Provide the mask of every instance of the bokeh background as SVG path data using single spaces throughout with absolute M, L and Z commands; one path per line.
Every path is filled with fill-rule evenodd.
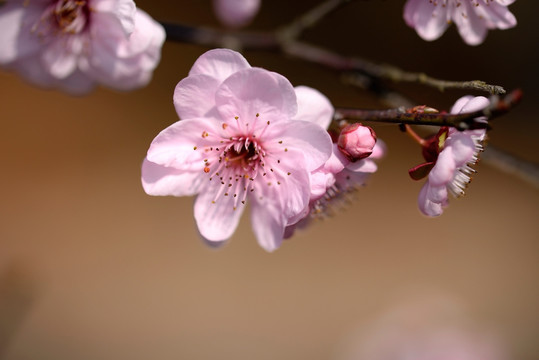
M 219 250 L 207 248 L 198 237 L 192 214 L 193 198 L 147 197 L 140 185 L 140 164 L 152 139 L 161 130 L 177 120 L 171 99 L 175 84 L 186 75 L 192 63 L 206 48 L 194 45 L 167 43 L 152 83 L 145 89 L 125 94 L 101 89 L 83 98 L 34 88 L 8 72 L 0 72 L 2 173 L 0 183 L 0 359 L 36 359 L 360 359 L 373 334 L 383 338 L 388 326 L 397 337 L 411 332 L 407 324 L 418 319 L 422 329 L 443 329 L 450 324 L 468 339 L 485 336 L 509 359 L 535 360 L 539 358 L 539 191 L 527 182 L 482 163 L 465 199 L 454 200 L 441 218 L 427 219 L 417 211 L 416 200 L 421 184 L 410 180 L 406 170 L 422 161 L 419 150 L 394 125 L 375 126 L 376 132 L 389 145 L 389 153 L 368 185 L 336 216 L 317 222 L 288 241 L 276 253 L 268 254 L 257 246 L 246 215 L 229 243 Z M 425 43 L 402 20 L 403 1 L 356 1 L 307 32 L 304 39 L 349 55 L 356 55 L 453 80 L 481 79 L 510 89 L 520 87 L 526 92 L 524 102 L 507 116 L 495 120 L 489 143 L 534 163 L 539 162 L 537 141 L 538 61 L 537 1 L 518 1 L 510 7 L 519 21 L 517 29 L 490 32 L 485 43 L 478 47 L 466 47 L 453 27 L 437 42 Z M 266 52 L 247 52 L 249 63 L 282 73 L 295 85 L 312 85 L 326 94 L 336 106 L 383 107 L 373 95 L 342 85 L 336 72 Z M 141 0 L 136 3 L 156 19 L 219 27 L 208 0 L 158 1 Z M 266 30 L 285 24 L 317 1 L 265 1 L 251 29 Z M 463 93 L 455 90 L 442 93 L 417 85 L 396 85 L 418 103 L 446 110 Z M 396 310 L 398 326 L 386 325 Z

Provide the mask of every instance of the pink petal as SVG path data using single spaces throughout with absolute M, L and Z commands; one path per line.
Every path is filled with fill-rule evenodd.
M 447 147 L 451 147 L 453 159 L 456 167 L 458 168 L 462 166 L 471 161 L 476 150 L 475 142 L 467 132 L 456 132 L 451 135 L 447 140 L 445 146 Z
M 510 5 L 516 1 L 517 0 L 494 0 L 501 5 L 507 6 Z
M 208 185 L 200 192 L 195 201 L 194 212 L 195 219 L 200 233 L 207 241 L 224 241 L 231 237 L 237 227 L 241 216 L 246 206 L 240 203 L 234 210 L 235 204 L 235 198 L 231 196 L 226 196 L 220 192 L 222 188 L 220 183 L 216 182 L 211 183 L 207 182 Z
M 135 27 L 135 19 L 136 7 L 134 1 L 130 0 L 92 0 L 91 5 L 92 10 L 96 13 L 108 13 L 113 16 L 121 27 L 125 36 L 126 36 L 132 33 Z
M 369 158 L 363 160 L 357 161 L 346 166 L 346 169 L 353 172 L 373 173 L 377 171 L 377 167 L 376 163 Z
M 430 183 L 427 189 L 427 197 L 431 202 L 443 205 L 447 203 L 448 199 L 448 194 L 447 187 L 445 186 L 431 186 L 431 184 Z
M 457 26 L 459 34 L 468 45 L 478 45 L 483 42 L 487 34 L 488 30 L 485 22 L 480 19 L 476 13 L 474 8 L 475 6 L 468 2 L 461 2 L 461 6 L 457 8 L 453 15 L 453 20 Z
M 473 96 L 469 95 L 467 95 L 460 98 L 455 102 L 450 111 L 451 114 L 457 114 L 461 113 L 464 106 L 472 99 L 473 99 Z
M 248 123 L 254 121 L 257 113 L 263 121 L 276 122 L 289 119 L 297 113 L 297 106 L 296 97 L 294 89 L 288 80 L 282 76 L 259 68 L 250 68 L 236 72 L 225 80 L 216 92 L 216 100 L 217 108 L 223 119 L 232 121 L 237 115 L 242 123 Z
M 481 110 L 485 108 L 490 105 L 490 101 L 485 97 L 481 96 L 476 96 L 478 97 L 474 97 L 467 102 L 462 108 L 460 112 L 472 112 Z
M 372 154 L 368 157 L 371 159 L 377 160 L 383 158 L 387 152 L 387 146 L 385 142 L 382 139 L 378 138 L 373 150 Z
M 240 27 L 248 24 L 254 17 L 259 10 L 261 1 L 259 0 L 214 0 L 213 2 L 216 14 L 221 22 L 231 27 Z
M 447 17 L 448 17 L 447 6 L 443 7 L 439 3 L 437 7 L 430 2 L 423 0 L 408 0 L 406 4 L 405 3 L 404 16 L 405 20 L 409 26 L 414 28 L 421 38 L 428 41 L 436 40 L 444 33 L 448 26 Z
M 29 26 L 24 24 L 30 21 L 37 21 L 39 15 L 43 9 L 37 6 L 25 8 L 20 4 L 15 2 L 9 2 L 0 8 L 0 42 L 1 46 L 0 57 L 0 64 L 6 64 L 29 55 L 37 52 L 43 46 L 38 37 L 31 34 Z
M 319 199 L 325 195 L 327 189 L 335 182 L 335 178 L 332 173 L 328 173 L 321 171 L 316 171 L 311 173 L 310 177 L 311 191 L 310 197 L 310 201 L 315 201 Z
M 310 175 L 305 166 L 304 154 L 301 150 L 291 149 L 286 153 L 287 155 L 280 158 L 279 171 L 275 175 L 277 184 L 273 183 L 269 185 L 264 181 L 258 181 L 253 195 L 253 199 L 258 201 L 275 202 L 275 207 L 288 224 L 295 223 L 305 216 L 308 206 L 311 194 L 310 179 Z M 260 200 L 261 196 L 264 200 Z
M 420 211 L 425 215 L 433 217 L 441 215 L 443 212 L 443 208 L 441 204 L 433 202 L 428 198 L 429 184 L 430 183 L 426 182 L 420 191 L 418 198 L 418 206 Z
M 205 177 L 201 176 L 202 172 L 190 172 L 160 165 L 151 162 L 145 159 L 142 166 L 142 185 L 146 193 L 150 195 L 159 196 L 173 195 L 174 196 L 190 196 L 198 193 L 202 184 L 206 184 L 207 180 Z
M 194 171 L 198 170 L 202 171 L 204 167 L 204 159 L 208 156 L 204 151 L 203 147 L 209 144 L 208 139 L 201 135 L 205 131 L 214 134 L 220 134 L 220 123 L 213 119 L 206 118 L 202 119 L 191 119 L 178 121 L 162 131 L 153 141 L 148 151 L 147 158 L 148 160 L 157 164 L 169 167 L 174 167 L 178 169 Z
M 245 58 L 240 53 L 227 49 L 212 49 L 203 54 L 196 60 L 189 73 L 190 76 L 199 74 L 206 75 L 213 77 L 220 82 L 222 82 L 230 76 L 238 71 L 249 68 L 251 67 Z
M 260 246 L 267 251 L 271 252 L 279 248 L 283 240 L 286 224 L 281 212 L 274 202 L 268 201 L 256 201 L 256 200 L 251 203 L 251 221 L 253 230 Z
M 138 10 L 135 15 L 135 25 L 134 32 L 128 38 L 112 13 L 96 13 L 93 18 L 98 25 L 92 27 L 91 31 L 92 37 L 91 52 L 81 59 L 79 67 L 90 76 L 96 79 L 101 83 L 115 89 L 124 90 L 129 90 L 145 86 L 151 79 L 153 71 L 160 61 L 161 49 L 165 36 L 163 27 L 148 16 L 145 12 Z
M 209 116 L 211 110 L 216 111 L 215 98 L 215 92 L 220 84 L 219 80 L 207 75 L 191 75 L 181 80 L 177 85 L 174 92 L 173 100 L 176 111 L 181 119 L 185 119 Z
M 428 181 L 431 186 L 439 186 L 448 184 L 453 179 L 456 168 L 451 147 L 445 147 L 439 155 L 435 165 L 429 174 Z
M 322 166 L 323 171 L 335 174 L 341 172 L 346 166 L 350 164 L 350 161 L 341 153 L 336 144 L 332 144 L 332 153 L 329 159 L 324 163 L 323 168 Z
M 269 142 L 266 147 L 270 152 L 277 153 L 282 153 L 281 160 L 292 156 L 288 151 L 292 149 L 298 149 L 304 156 L 305 166 L 308 172 L 313 171 L 323 165 L 331 156 L 333 146 L 329 134 L 322 128 L 315 124 L 304 121 L 297 120 L 280 123 L 278 126 L 273 127 L 267 131 L 265 135 L 269 139 L 275 139 L 275 141 Z
M 506 5 L 502 5 L 496 2 L 492 2 L 487 5 L 479 3 L 481 5 L 475 8 L 475 9 L 480 18 L 485 21 L 489 29 L 507 29 L 516 26 L 517 21 L 514 15 L 507 9 Z
M 326 130 L 333 119 L 334 109 L 329 99 L 317 90 L 306 86 L 298 86 L 294 89 L 297 97 L 298 111 L 294 118 L 294 119 L 308 121 L 317 124 Z
M 49 46 L 45 48 L 42 54 L 42 61 L 44 66 L 49 73 L 56 78 L 63 79 L 72 74 L 77 69 L 78 54 L 71 51 L 70 40 L 68 37 L 64 36 L 57 39 Z
M 359 186 L 364 186 L 370 175 L 370 173 L 364 172 L 356 172 L 345 169 L 340 173 L 335 175 L 336 179 L 336 183 L 338 184 L 341 189 L 351 189 L 355 188 Z

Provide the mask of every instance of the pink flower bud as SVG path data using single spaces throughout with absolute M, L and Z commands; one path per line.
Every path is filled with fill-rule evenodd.
M 337 144 L 341 152 L 352 162 L 363 159 L 371 155 L 377 139 L 375 132 L 370 127 L 361 125 L 360 123 L 355 123 L 345 127 L 340 133 Z

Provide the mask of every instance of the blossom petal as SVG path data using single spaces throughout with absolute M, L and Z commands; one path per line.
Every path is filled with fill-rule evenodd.
M 267 130 L 265 135 L 269 138 L 278 140 L 267 145 L 268 150 L 277 153 L 283 153 L 283 158 L 290 156 L 286 153 L 291 149 L 296 149 L 302 152 L 305 158 L 305 166 L 308 171 L 312 171 L 318 168 L 326 162 L 330 157 L 332 153 L 332 144 L 330 136 L 324 129 L 317 125 L 309 122 L 297 120 L 282 123 Z
M 117 0 L 113 1 L 107 0 L 92 0 L 91 6 L 93 11 L 96 13 L 108 13 L 112 15 L 121 26 L 125 35 L 127 36 L 133 32 L 135 25 L 135 18 L 136 8 L 135 4 L 133 0 Z
M 437 6 L 428 1 L 420 0 L 408 0 L 405 5 L 404 14 L 404 19 L 409 26 L 414 28 L 420 37 L 428 41 L 436 40 L 444 33 L 448 26 L 447 17 L 447 7 Z
M 472 112 L 481 110 L 485 108 L 490 105 L 490 102 L 486 97 L 482 96 L 476 96 L 471 99 L 466 103 L 465 103 L 460 112 Z
M 427 181 L 421 189 L 418 198 L 418 206 L 421 212 L 425 215 L 433 217 L 441 215 L 443 213 L 443 209 L 442 204 L 433 202 L 428 198 L 429 190 L 429 184 Z
M 482 20 L 486 22 L 487 27 L 490 29 L 508 29 L 516 26 L 517 22 L 516 18 L 510 11 L 507 7 L 507 5 L 502 5 L 496 2 L 492 2 L 488 4 L 481 4 L 475 8 L 476 12 Z
M 94 13 L 95 22 L 99 22 L 99 26 L 93 26 L 90 31 L 93 40 L 90 45 L 92 51 L 81 57 L 79 66 L 83 71 L 103 84 L 112 88 L 120 90 L 129 90 L 145 86 L 151 79 L 153 71 L 160 61 L 162 45 L 165 39 L 165 33 L 163 27 L 143 11 L 138 10 L 135 15 L 135 28 L 131 35 L 127 37 L 114 16 L 108 13 Z
M 220 82 L 222 82 L 230 76 L 238 71 L 249 68 L 251 67 L 245 58 L 240 53 L 227 49 L 212 49 L 203 54 L 196 60 L 189 73 L 190 76 L 200 74 L 210 76 L 216 79 Z
M 0 44 L 2 44 L 2 51 L 0 51 L 0 64 L 7 64 L 19 58 L 25 57 L 38 51 L 42 45 L 37 36 L 33 36 L 30 32 L 29 26 L 23 24 L 32 18 L 38 19 L 41 8 L 37 7 L 24 8 L 14 2 L 8 3 L 0 8 L 0 39 Z
M 286 224 L 280 210 L 274 202 L 266 201 L 253 201 L 251 205 L 251 221 L 253 230 L 260 246 L 270 253 L 280 247 L 284 236 Z
M 377 164 L 373 161 L 369 159 L 365 159 L 351 163 L 346 166 L 346 169 L 351 171 L 354 172 L 373 173 L 377 171 Z
M 471 161 L 476 151 L 476 146 L 474 141 L 470 135 L 466 133 L 460 132 L 455 132 L 447 139 L 446 144 L 447 147 L 451 147 L 453 159 L 456 167 L 458 168 L 462 166 Z
M 442 205 L 446 203 L 448 199 L 448 193 L 447 188 L 445 185 L 439 186 L 430 186 L 429 184 L 427 191 L 427 198 L 431 201 L 435 203 L 442 204 Z
M 174 167 L 178 169 L 194 171 L 198 170 L 202 171 L 204 167 L 204 163 L 203 159 L 208 156 L 204 148 L 212 145 L 211 140 L 214 139 L 214 135 L 220 133 L 219 124 L 215 119 L 208 118 L 202 119 L 191 119 L 178 121 L 162 131 L 153 141 L 149 148 L 147 156 L 148 160 L 157 164 L 169 167 Z M 209 137 L 202 136 L 204 131 L 213 134 Z
M 461 113 L 464 106 L 472 99 L 473 99 L 473 96 L 469 95 L 465 95 L 467 96 L 463 96 L 456 101 L 452 107 L 450 111 L 451 114 L 457 114 Z
M 142 166 L 142 186 L 147 194 L 157 196 L 164 196 L 168 195 L 177 196 L 190 196 L 198 193 L 202 184 L 207 182 L 206 178 L 202 176 L 200 172 L 190 172 L 160 165 L 145 159 Z
M 451 147 L 445 147 L 439 155 L 435 165 L 429 174 L 428 182 L 433 186 L 439 186 L 448 184 L 453 178 L 456 167 Z
M 304 86 L 298 86 L 294 88 L 296 94 L 298 106 L 298 111 L 294 118 L 294 119 L 308 121 L 317 124 L 326 130 L 333 119 L 334 109 L 329 99 L 316 89 Z
M 476 6 L 468 2 L 462 2 L 460 7 L 453 13 L 453 20 L 457 26 L 458 32 L 466 43 L 473 46 L 481 44 L 484 40 L 488 31 L 487 27 L 484 21 L 482 21 L 476 13 L 474 7 Z
M 235 199 L 231 196 L 225 196 L 221 191 L 222 188 L 220 183 L 214 181 L 210 186 L 205 187 L 204 190 L 200 192 L 195 201 L 194 212 L 195 219 L 200 233 L 207 241 L 224 241 L 231 237 L 238 225 L 241 216 L 246 205 L 240 204 L 235 208 Z
M 202 117 L 210 115 L 210 111 L 215 109 L 215 92 L 220 84 L 220 81 L 211 76 L 199 74 L 201 75 L 191 75 L 181 80 L 177 85 L 174 92 L 173 100 L 175 108 L 180 118 L 183 119 Z
M 64 79 L 73 73 L 77 67 L 78 58 L 77 54 L 72 52 L 70 44 L 67 42 L 78 41 L 81 39 L 72 39 L 65 37 L 61 37 L 49 46 L 45 48 L 42 54 L 42 62 L 44 66 L 51 75 L 59 79 Z
M 215 96 L 217 108 L 223 119 L 234 119 L 237 115 L 242 123 L 248 123 L 256 118 L 254 117 L 259 113 L 261 120 L 274 122 L 284 120 L 288 120 L 296 114 L 297 110 L 297 102 L 294 89 L 288 80 L 283 76 L 258 68 L 250 68 L 236 72 L 225 80 L 218 89 Z

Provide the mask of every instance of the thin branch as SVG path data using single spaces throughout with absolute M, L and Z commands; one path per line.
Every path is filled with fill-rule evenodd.
M 281 45 L 278 39 L 273 33 L 263 32 L 246 32 L 236 31 L 224 32 L 219 29 L 215 29 L 207 27 L 198 27 L 182 24 L 161 22 L 166 32 L 168 41 L 188 43 L 210 47 L 222 47 L 232 41 L 240 45 L 243 50 L 258 50 L 279 51 Z
M 519 158 L 500 149 L 489 144 L 489 145 L 481 155 L 481 160 L 497 169 L 521 179 L 527 182 L 537 188 L 539 188 L 539 165 L 534 163 L 529 162 Z
M 292 23 L 284 27 L 278 31 L 282 40 L 285 41 L 290 41 L 297 38 L 306 30 L 314 26 L 321 21 L 321 20 L 337 10 L 347 3 L 351 2 L 353 0 L 327 0 L 303 14 L 292 22 Z
M 408 72 L 393 66 L 384 64 L 377 64 L 358 57 L 345 57 L 329 50 L 300 41 L 291 40 L 287 37 L 271 32 L 251 32 L 237 31 L 223 32 L 222 30 L 205 27 L 199 27 L 173 23 L 162 23 L 167 33 L 167 40 L 172 41 L 195 44 L 210 47 L 226 47 L 233 43 L 236 48 L 247 50 L 262 50 L 280 52 L 287 55 L 334 69 L 343 72 L 358 72 L 372 79 L 385 79 L 397 82 L 414 82 L 437 88 L 441 91 L 448 89 L 469 89 L 486 92 L 490 94 L 504 94 L 505 90 L 501 86 L 491 85 L 479 80 L 458 82 L 438 79 L 429 76 L 423 73 Z
M 490 100 L 490 105 L 483 109 L 478 111 L 458 114 L 449 114 L 445 112 L 436 113 L 428 112 L 414 111 L 410 109 L 401 108 L 385 110 L 366 110 L 342 108 L 336 108 L 333 121 L 337 122 L 344 120 L 351 122 L 377 122 L 403 124 L 420 125 L 448 126 L 457 128 L 459 130 L 471 130 L 475 129 L 488 128 L 488 123 L 480 118 L 493 119 L 506 113 L 519 103 L 522 97 L 522 92 L 519 90 L 515 90 L 502 98 L 493 95 Z
M 493 95 L 499 95 L 507 93 L 503 87 L 496 85 L 491 85 L 479 80 L 467 81 L 449 81 L 434 78 L 423 73 L 408 72 L 391 65 L 374 63 L 367 60 L 356 57 L 346 57 L 326 49 L 302 42 L 296 41 L 282 44 L 284 53 L 311 62 L 317 63 L 338 70 L 352 72 L 356 71 L 369 76 L 383 79 L 387 79 L 396 82 L 412 82 L 422 84 L 436 88 L 441 91 L 448 89 L 462 89 L 483 91 Z

